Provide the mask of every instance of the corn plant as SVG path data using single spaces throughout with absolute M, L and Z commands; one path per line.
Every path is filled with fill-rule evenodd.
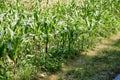
M 29 6 L 25 8 L 25 4 L 20 1 L 17 0 L 16 2 L 1 0 L 0 3 L 0 57 L 0 69 L 4 71 L 0 73 L 0 79 L 3 79 L 5 75 L 7 80 L 7 78 L 11 80 L 14 74 L 14 80 L 17 79 L 19 73 L 16 72 L 19 71 L 26 65 L 28 66 L 28 64 L 33 66 L 36 70 L 36 71 L 32 73 L 36 73 L 38 74 L 34 76 L 39 78 L 38 73 L 39 73 L 43 72 L 41 71 L 48 72 L 55 72 L 61 68 L 62 64 L 66 62 L 69 58 L 73 58 L 78 55 L 84 50 L 92 48 L 103 38 L 109 37 L 110 35 L 115 33 L 119 31 L 120 29 L 120 8 L 119 10 L 120 5 L 120 1 L 118 0 L 107 0 L 109 1 L 101 0 L 83 0 L 78 3 L 77 0 L 71 0 L 67 3 L 63 3 L 59 0 L 56 4 L 50 7 L 49 4 L 50 0 L 46 0 L 46 4 L 45 8 L 39 7 L 43 5 L 41 4 L 42 0 L 37 0 L 32 2 L 31 6 Z M 7 69 L 3 66 L 10 64 L 9 59 L 13 62 L 13 65 L 9 66 L 7 66 Z M 14 66 L 13 70 L 8 71 L 8 69 L 12 67 L 10 66 Z M 13 73 L 12 75 L 6 75 L 10 72 L 14 72 Z M 26 70 L 23 70 L 23 74 L 24 72 Z

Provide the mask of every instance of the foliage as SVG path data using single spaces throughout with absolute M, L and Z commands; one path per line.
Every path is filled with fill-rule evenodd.
M 38 70 L 45 71 L 50 72 L 48 71 L 54 72 L 60 69 L 62 65 L 62 63 L 64 63 L 66 59 L 72 58 L 77 55 L 82 51 L 95 46 L 95 43 L 100 41 L 101 39 L 109 36 L 113 33 L 115 33 L 120 30 L 120 20 L 119 16 L 120 12 L 119 6 L 120 8 L 120 1 L 118 0 L 84 0 L 80 3 L 77 3 L 73 0 L 69 0 L 71 1 L 67 4 L 62 4 L 59 0 L 57 4 L 51 7 L 47 6 L 47 4 L 45 8 L 41 8 L 40 6 L 41 0 L 36 1 L 35 0 L 33 4 L 31 4 L 30 8 L 24 8 L 24 4 L 21 4 L 21 2 L 17 0 L 16 2 L 10 2 L 2 0 L 0 4 L 0 58 L 0 67 L 0 71 L 4 71 L 4 75 L 0 73 L 0 78 L 5 75 L 10 79 L 11 76 L 6 74 L 9 72 L 12 74 L 13 69 L 7 71 L 3 68 L 5 68 L 4 64 L 7 65 L 11 62 L 8 61 L 9 59 L 14 63 L 7 67 L 8 69 L 11 68 L 10 66 L 14 66 L 14 76 L 17 74 L 15 69 L 18 69 L 19 65 L 23 65 L 22 61 L 26 61 L 25 62 L 24 64 L 28 64 L 28 63 L 35 66 L 36 64 L 36 69 Z M 46 5 L 48 2 L 48 0 L 47 1 Z

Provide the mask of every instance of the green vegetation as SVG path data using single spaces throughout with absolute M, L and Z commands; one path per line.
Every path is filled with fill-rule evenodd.
M 95 56 L 87 56 L 83 55 L 82 54 L 81 59 L 84 59 L 83 63 L 82 63 L 76 67 L 71 70 L 67 71 L 59 80 L 65 80 L 63 79 L 68 80 L 66 79 L 73 80 L 113 80 L 116 76 L 117 75 L 120 73 L 120 62 L 119 64 L 120 58 L 119 59 L 120 55 L 120 40 L 116 41 L 114 44 L 110 45 L 109 46 L 109 47 L 98 51 L 97 55 Z
M 73 58 L 78 55 L 83 51 L 89 48 L 90 48 L 94 47 L 97 42 L 101 42 L 99 41 L 103 38 L 109 37 L 112 34 L 118 32 L 120 29 L 120 1 L 118 0 L 84 0 L 80 3 L 76 3 L 74 0 L 70 0 L 69 4 L 64 4 L 58 1 L 56 4 L 51 7 L 48 6 L 48 5 L 44 8 L 40 7 L 42 5 L 41 2 L 43 0 L 37 0 L 27 8 L 24 7 L 26 6 L 17 0 L 15 1 L 17 2 L 9 2 L 4 0 L 0 0 L 0 80 L 14 80 L 25 80 L 30 79 L 28 80 L 33 80 L 37 77 L 38 73 L 47 72 L 55 72 L 59 70 L 60 70 L 61 66 L 65 63 L 67 59 L 69 59 Z M 47 0 L 46 4 L 48 4 L 49 0 Z

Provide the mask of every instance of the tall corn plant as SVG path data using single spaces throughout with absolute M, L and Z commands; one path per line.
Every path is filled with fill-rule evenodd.
M 19 57 L 21 60 L 21 56 L 24 60 L 28 60 L 25 58 L 29 55 L 34 56 L 30 58 L 31 62 L 31 64 L 35 64 L 36 68 L 36 72 L 38 73 L 39 68 L 40 68 L 46 71 L 48 70 L 51 71 L 56 71 L 61 65 L 61 59 L 71 58 L 73 56 L 84 50 L 92 47 L 102 38 L 109 36 L 109 34 L 116 32 L 119 28 L 119 20 L 120 22 L 119 15 L 120 12 L 119 7 L 119 0 L 107 0 L 109 1 L 101 0 L 82 0 L 82 3 L 76 3 L 76 1 L 72 0 L 70 0 L 68 4 L 63 4 L 59 1 L 57 4 L 50 8 L 47 4 L 45 8 L 40 8 L 39 5 L 43 5 L 41 3 L 42 0 L 38 0 L 32 6 L 30 10 L 24 9 L 24 6 L 20 4 L 20 2 L 15 3 L 17 4 L 9 4 L 4 2 L 0 4 L 2 4 L 2 6 L 0 6 L 0 31 L 0 53 L 1 62 L 5 56 L 9 56 L 9 58 L 13 61 L 14 65 L 14 75 L 16 75 L 17 58 Z M 50 3 L 48 2 L 50 1 L 46 0 L 46 4 Z

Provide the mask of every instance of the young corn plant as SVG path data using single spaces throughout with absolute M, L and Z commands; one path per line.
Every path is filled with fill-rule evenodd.
M 24 4 L 17 0 L 15 4 L 11 0 L 10 4 L 8 1 L 0 1 L 0 54 L 0 68 L 3 68 L 3 65 L 5 61 L 2 59 L 6 59 L 6 56 L 10 56 L 8 57 L 13 61 L 14 65 L 14 75 L 17 75 L 16 70 L 17 69 L 19 69 L 20 65 L 23 64 L 30 64 L 34 67 L 36 68 L 36 73 L 40 72 L 39 71 L 39 67 L 42 71 L 49 71 L 54 72 L 61 68 L 62 63 L 66 61 L 66 58 L 72 58 L 83 51 L 90 48 L 94 47 L 96 44 L 96 42 L 100 42 L 101 39 L 109 36 L 114 33 L 115 33 L 120 30 L 120 21 L 119 17 L 120 11 L 119 6 L 120 8 L 120 1 L 118 0 L 107 0 L 109 1 L 101 0 L 82 0 L 80 4 L 78 2 L 74 0 L 70 0 L 68 3 L 64 3 L 64 4 L 60 1 L 51 7 L 49 5 L 50 0 L 45 0 L 47 5 L 43 8 L 40 7 L 43 0 L 39 0 L 35 1 L 30 5 L 32 6 L 25 7 Z M 11 67 L 7 65 L 8 69 Z M 27 58 L 30 57 L 29 59 Z

